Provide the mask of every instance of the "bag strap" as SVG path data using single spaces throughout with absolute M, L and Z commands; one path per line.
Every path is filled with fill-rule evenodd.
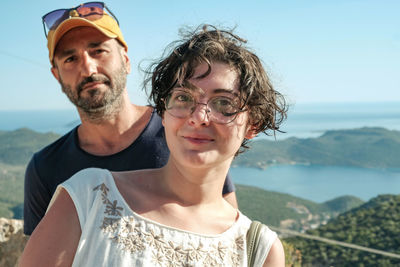
M 260 237 L 260 233 L 263 226 L 263 224 L 258 221 L 252 221 L 252 222 L 246 236 L 247 246 L 247 255 L 248 267 L 252 267 L 254 265 L 255 257 L 256 252 L 258 248 Z

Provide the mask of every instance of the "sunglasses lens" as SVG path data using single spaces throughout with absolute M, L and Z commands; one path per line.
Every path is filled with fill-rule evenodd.
M 57 27 L 61 22 L 69 18 L 69 11 L 64 9 L 63 10 L 59 9 L 61 10 L 56 10 L 52 12 L 47 14 L 43 19 L 47 28 L 48 31 L 53 29 Z
M 43 20 L 47 28 L 47 31 L 54 29 L 65 20 L 71 16 L 70 12 L 76 9 L 77 14 L 81 17 L 85 17 L 85 18 L 94 20 L 102 17 L 104 8 L 104 4 L 100 2 L 90 2 L 79 6 L 74 9 L 61 9 L 51 12 L 44 16 Z
M 79 14 L 81 17 L 85 17 L 95 15 L 103 15 L 104 4 L 102 3 L 97 2 L 93 2 L 91 3 L 87 3 L 82 5 L 77 8 L 76 9 L 76 10 Z

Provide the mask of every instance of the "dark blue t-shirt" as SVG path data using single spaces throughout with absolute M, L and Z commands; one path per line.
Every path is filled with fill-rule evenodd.
M 113 171 L 123 171 L 154 168 L 159 168 L 165 165 L 168 160 L 169 152 L 164 135 L 164 129 L 161 122 L 161 119 L 154 110 L 149 122 L 139 137 L 127 148 L 115 154 L 106 156 L 98 156 L 90 154 L 80 148 L 78 138 L 77 127 L 40 151 L 34 154 L 27 167 L 25 178 L 24 207 L 24 233 L 30 235 L 33 231 L 44 215 L 57 186 L 79 171 L 86 168 L 93 167 L 103 168 Z M 229 177 L 227 177 L 224 187 L 223 194 L 229 193 L 235 191 L 234 186 Z

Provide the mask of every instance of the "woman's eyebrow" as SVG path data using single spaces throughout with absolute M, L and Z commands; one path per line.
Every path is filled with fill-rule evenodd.
M 214 89 L 213 92 L 214 93 L 228 93 L 236 96 L 240 95 L 238 93 L 231 89 L 217 88 L 218 89 Z

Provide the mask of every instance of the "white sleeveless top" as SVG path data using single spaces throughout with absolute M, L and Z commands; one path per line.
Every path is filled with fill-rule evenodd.
M 223 233 L 215 235 L 200 234 L 163 225 L 155 221 L 145 218 L 131 210 L 117 189 L 115 182 L 110 172 L 104 169 L 90 168 L 79 172 L 58 187 L 54 199 L 61 187 L 66 189 L 73 201 L 79 218 L 82 233 L 72 266 L 113 266 L 229 266 L 247 266 L 246 235 L 251 223 L 250 219 L 239 212 L 238 220 L 227 230 Z M 266 227 L 262 233 L 260 247 L 256 254 L 255 266 L 262 266 L 274 241 L 277 237 L 276 233 Z

